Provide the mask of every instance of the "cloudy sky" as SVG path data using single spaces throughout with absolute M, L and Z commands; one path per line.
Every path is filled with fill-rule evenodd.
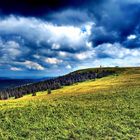
M 67 73 L 74 70 L 82 68 L 104 66 L 140 66 L 140 0 L 68 0 L 48 0 L 45 2 L 42 0 L 5 0 L 0 2 L 0 76 L 17 77 L 40 77 L 60 75 Z

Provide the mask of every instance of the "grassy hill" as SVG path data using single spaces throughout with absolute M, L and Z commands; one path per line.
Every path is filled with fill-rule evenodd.
M 33 97 L 30 95 L 25 96 L 19 99 L 12 99 L 4 101 L 0 101 L 0 139 L 5 140 L 37 140 L 58 140 L 56 139 L 65 140 L 69 139 L 74 140 L 85 140 L 104 139 L 108 140 L 113 139 L 133 139 L 140 140 L 140 68 L 124 68 L 122 69 L 116 68 L 117 72 L 119 70 L 118 74 L 113 75 L 99 79 L 83 82 L 70 86 L 66 86 L 60 89 L 52 91 L 52 95 L 48 95 L 47 92 L 41 92 L 37 93 L 37 96 Z M 79 73 L 86 70 L 80 70 Z M 91 70 L 93 69 L 85 69 L 87 70 Z

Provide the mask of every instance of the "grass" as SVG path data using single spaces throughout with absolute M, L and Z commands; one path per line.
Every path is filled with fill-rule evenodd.
M 5 101 L 0 101 L 0 140 L 59 140 L 90 140 L 101 139 L 112 140 L 125 139 L 123 140 L 133 139 L 140 140 L 140 74 L 140 68 L 127 68 L 127 69 L 117 76 L 118 75 L 114 75 L 93 81 L 89 81 L 61 88 L 61 89 L 52 91 L 52 95 L 47 95 L 47 92 L 39 92 L 35 98 L 30 95 L 26 96 L 20 99 L 12 99 Z

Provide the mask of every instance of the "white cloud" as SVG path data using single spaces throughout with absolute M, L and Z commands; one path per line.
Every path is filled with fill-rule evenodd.
M 68 25 L 59 26 L 39 19 L 33 18 L 18 17 L 14 16 L 10 16 L 8 17 L 0 20 L 0 32 L 3 33 L 8 33 L 19 34 L 26 38 L 27 38 L 30 40 L 32 40 L 38 44 L 43 41 L 44 42 L 48 43 L 54 48 L 58 48 L 62 45 L 63 46 L 69 46 L 69 44 L 74 47 L 82 47 L 86 46 L 86 44 L 88 41 L 89 36 L 91 35 L 91 31 L 93 23 L 90 22 L 86 23 L 80 27 L 76 26 Z M 85 29 L 85 32 L 82 31 L 82 27 L 86 28 Z
M 63 61 L 56 58 L 46 58 L 45 61 L 46 63 L 53 64 L 58 64 L 62 62 L 63 62 Z
M 92 42 L 86 42 L 86 46 L 90 49 L 92 49 Z
M 33 58 L 40 59 L 40 56 L 37 54 L 36 54 L 32 56 L 35 57 Z
M 76 58 L 80 60 L 83 60 L 89 57 L 87 55 L 86 53 L 78 53 L 80 54 L 76 54 Z
M 131 36 L 130 34 L 127 38 L 128 40 L 132 40 L 137 38 L 137 36 L 133 34 Z
M 60 45 L 58 44 L 53 43 L 52 45 L 52 49 L 57 49 L 55 50 L 60 49 Z
M 27 68 L 37 70 L 44 70 L 45 68 L 39 64 L 35 62 L 30 61 L 26 61 L 23 63 Z
M 72 69 L 72 66 L 71 65 L 67 65 L 66 68 L 68 69 Z
M 17 34 L 19 39 L 22 43 L 23 44 L 19 44 L 18 42 L 10 40 L 11 41 L 3 42 L 0 39 L 0 46 L 3 46 L 1 50 L 3 53 L 1 61 L 6 62 L 10 64 L 15 64 L 21 65 L 28 69 L 40 70 L 44 70 L 45 68 L 39 64 L 37 63 L 44 63 L 44 61 L 47 68 L 47 64 L 56 64 L 56 65 L 69 60 L 73 57 L 74 57 L 72 51 L 87 50 L 92 47 L 91 46 L 91 42 L 88 41 L 91 34 L 92 23 L 87 22 L 80 26 L 67 25 L 63 25 L 59 26 L 46 21 L 35 18 L 25 17 L 20 17 L 12 15 L 11 16 L 1 19 L 0 20 L 0 34 L 6 35 L 10 35 L 9 34 L 13 35 Z M 27 40 L 36 44 L 33 47 L 29 45 Z M 81 27 L 85 27 L 85 31 L 83 32 Z M 24 62 L 22 62 L 18 63 L 19 59 Z M 80 53 L 77 57 L 80 59 Z M 85 56 L 83 53 L 82 58 L 83 56 L 85 60 Z M 38 61 L 39 62 L 34 62 L 34 61 Z M 55 56 L 53 55 L 58 54 Z M 38 60 L 33 60 L 36 59 Z
M 92 51 L 88 51 L 76 54 L 75 57 L 79 60 L 85 60 L 91 58 L 93 58 L 95 54 L 94 50 L 90 50 Z
M 0 55 L 1 61 L 8 61 L 6 62 L 13 60 L 17 57 L 21 55 L 22 53 L 20 49 L 21 48 L 20 44 L 19 44 L 16 42 L 11 40 L 9 41 L 3 41 L 0 37 L 0 47 L 1 57 Z
M 15 62 L 15 64 L 21 65 L 29 69 L 36 70 L 45 70 L 45 68 L 39 64 L 35 62 L 27 60 L 24 62 Z
M 105 43 L 101 45 L 98 45 L 95 49 L 95 53 L 98 54 L 104 54 L 115 59 L 119 58 L 121 59 L 128 56 L 133 56 L 131 57 L 136 56 L 140 56 L 140 50 L 138 49 L 132 49 L 124 48 L 121 44 L 117 43 L 112 44 L 110 43 Z
M 20 68 L 15 67 L 11 67 L 10 70 L 13 71 L 22 71 L 22 69 Z
M 85 26 L 84 24 L 86 31 L 85 29 L 85 33 L 88 35 L 91 35 L 92 31 L 91 33 L 92 27 L 92 26 L 96 24 L 92 22 L 88 22 Z
M 68 54 L 67 53 L 63 51 L 59 51 L 59 56 L 64 57 L 66 57 Z

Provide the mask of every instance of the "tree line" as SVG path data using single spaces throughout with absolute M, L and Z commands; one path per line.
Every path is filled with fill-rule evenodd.
M 11 97 L 15 97 L 15 99 L 23 97 L 24 95 L 31 94 L 34 96 L 36 95 L 36 92 L 43 91 L 49 90 L 47 91 L 58 89 L 64 86 L 68 86 L 73 84 L 75 83 L 82 82 L 88 80 L 99 78 L 101 78 L 115 73 L 115 70 L 109 69 L 106 70 L 102 69 L 97 69 L 95 70 L 88 71 L 82 72 L 77 72 L 71 73 L 67 75 L 62 76 L 48 80 L 43 81 L 35 83 L 29 84 L 26 85 L 13 88 L 3 89 L 5 90 L 0 91 L 0 98 L 1 100 L 5 100 Z

